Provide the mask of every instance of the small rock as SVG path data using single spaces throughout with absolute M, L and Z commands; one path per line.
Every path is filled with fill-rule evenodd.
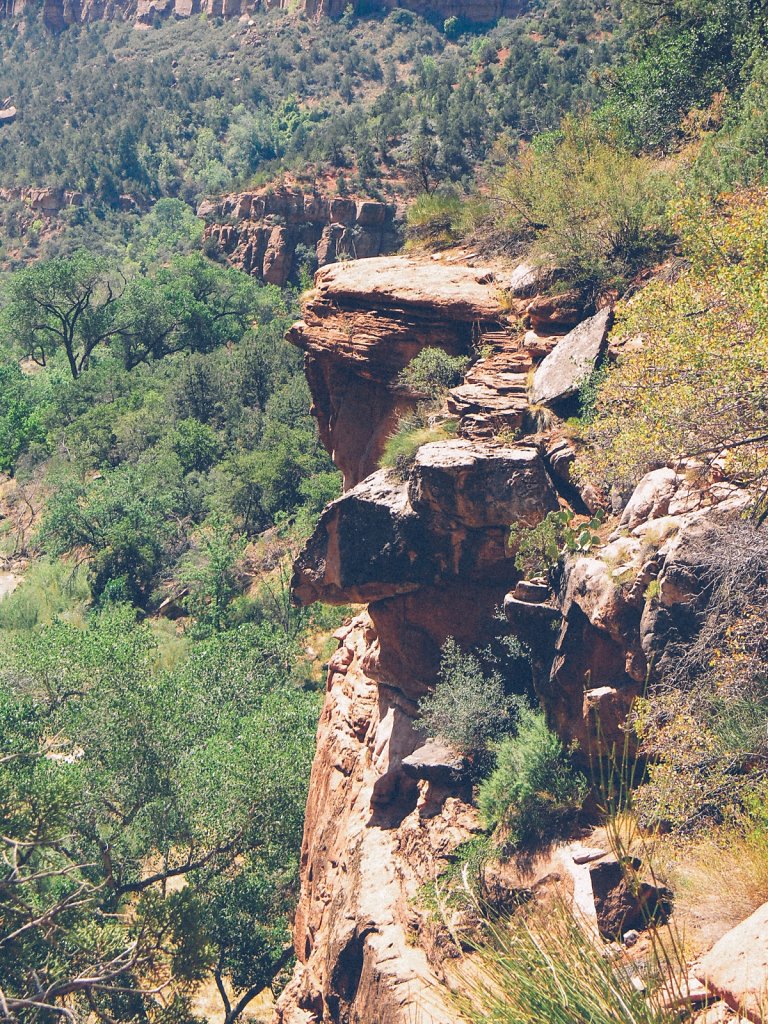
M 542 585 L 529 580 L 523 580 L 518 582 L 513 593 L 513 597 L 517 600 L 537 604 L 545 602 L 550 594 L 550 589 L 546 584 Z
M 572 851 L 572 858 L 575 864 L 580 865 L 584 865 L 600 859 L 607 855 L 607 851 L 598 848 L 576 847 Z
M 431 739 L 411 754 L 402 759 L 402 771 L 411 778 L 422 779 L 432 782 L 447 784 L 456 784 L 466 778 L 469 766 L 465 758 L 440 741 Z
M 624 510 L 618 528 L 633 530 L 642 523 L 664 517 L 669 513 L 670 504 L 676 493 L 681 482 L 676 472 L 668 468 L 662 468 L 646 474 L 637 486 Z
M 622 941 L 625 946 L 629 948 L 635 945 L 639 939 L 640 934 L 637 930 L 631 929 L 624 933 L 622 937 Z

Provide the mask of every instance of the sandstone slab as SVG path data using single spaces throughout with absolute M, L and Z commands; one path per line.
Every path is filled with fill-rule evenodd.
M 414 510 L 430 510 L 434 514 L 456 520 L 467 528 L 507 527 L 519 521 L 533 527 L 558 506 L 557 497 L 537 448 L 524 446 L 506 447 L 458 439 L 423 446 L 418 452 L 409 483 L 409 497 Z
M 750 917 L 723 936 L 701 960 L 697 973 L 703 982 L 733 1009 L 755 1022 L 762 1021 L 768 1005 L 768 902 L 753 913 Z
M 530 394 L 531 401 L 536 404 L 553 405 L 575 396 L 605 351 L 613 316 L 612 310 L 604 309 L 595 316 L 583 322 L 562 339 L 540 365 L 536 372 Z

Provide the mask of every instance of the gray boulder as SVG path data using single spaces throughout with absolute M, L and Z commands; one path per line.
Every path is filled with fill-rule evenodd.
M 531 402 L 535 404 L 554 405 L 577 394 L 581 386 L 593 370 L 606 349 L 608 336 L 613 320 L 613 311 L 607 308 L 581 323 L 562 339 L 540 365 L 535 374 L 530 394 Z

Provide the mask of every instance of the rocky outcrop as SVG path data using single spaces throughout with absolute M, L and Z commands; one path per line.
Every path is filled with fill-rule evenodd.
M 130 20 L 139 28 L 151 27 L 157 20 L 169 17 L 186 18 L 199 14 L 228 19 L 254 14 L 262 9 L 290 8 L 289 0 L 43 0 L 43 23 L 52 31 L 62 31 L 71 25 L 99 20 Z M 404 7 L 426 18 L 443 20 L 455 16 L 468 23 L 487 24 L 504 17 L 516 17 L 528 7 L 528 0 L 472 0 L 471 4 L 454 0 L 384 0 L 378 7 L 385 10 Z M 346 0 L 304 0 L 304 11 L 310 19 L 325 16 L 339 18 L 348 6 Z M 28 7 L 24 0 L 5 0 L 0 6 L 0 17 L 19 17 Z M 368 13 L 371 8 L 365 0 L 354 0 L 353 7 L 360 14 Z
M 718 523 L 744 509 L 746 494 L 721 482 L 691 485 L 685 472 L 657 471 L 641 482 L 613 534 L 567 561 L 557 579 L 522 581 L 509 526 L 534 526 L 565 503 L 578 513 L 599 504 L 600 496 L 569 477 L 575 450 L 550 413 L 545 428 L 527 396 L 527 382 L 552 347 L 587 338 L 598 354 L 604 350 L 610 317 L 608 310 L 563 339 L 577 313 L 576 296 L 526 296 L 500 304 L 499 285 L 505 274 L 491 267 L 400 256 L 338 264 L 323 268 L 288 339 L 302 349 L 321 437 L 344 474 L 346 493 L 326 508 L 296 565 L 292 591 L 297 602 L 368 603 L 367 612 L 339 634 L 340 648 L 330 661 L 328 691 L 318 738 L 302 857 L 302 891 L 295 936 L 300 967 L 279 1005 L 282 1024 L 362 1022 L 449 1024 L 457 1017 L 439 994 L 461 942 L 435 939 L 434 926 L 413 904 L 414 893 L 443 869 L 456 846 L 477 830 L 464 760 L 418 730 L 418 700 L 436 684 L 442 645 L 451 636 L 464 648 L 483 648 L 499 633 L 502 602 L 510 630 L 530 648 L 534 686 L 551 724 L 586 766 L 613 744 L 622 744 L 627 713 L 647 682 L 697 634 L 708 597 L 701 553 L 718 545 Z M 476 357 L 463 382 L 447 396 L 459 436 L 422 444 L 408 468 L 377 469 L 381 450 L 398 417 L 421 398 L 398 384 L 398 372 L 426 345 Z M 623 872 L 601 866 L 591 887 L 589 867 L 582 865 L 596 927 L 612 935 L 642 923 L 647 913 L 669 911 L 669 893 L 626 887 Z
M 497 326 L 504 317 L 493 273 L 487 268 L 441 265 L 400 256 L 334 264 L 316 274 L 315 289 L 305 304 L 304 319 L 293 327 L 288 338 L 305 352 L 305 368 L 313 399 L 313 409 L 322 439 L 344 477 L 345 487 L 352 487 L 376 469 L 386 441 L 402 412 L 412 407 L 419 399 L 398 385 L 397 374 L 426 346 L 438 346 L 453 355 L 470 353 L 483 327 Z
M 401 7 L 410 10 L 427 18 L 445 19 L 451 17 L 458 17 L 464 21 L 479 24 L 490 23 L 504 17 L 509 18 L 519 16 L 529 5 L 529 0 L 472 0 L 468 3 L 456 0 L 388 0 L 383 0 L 378 7 L 386 10 Z M 343 14 L 347 4 L 344 0 L 305 0 L 305 10 L 310 17 L 328 16 L 336 19 Z M 370 6 L 362 0 L 354 0 L 353 6 L 355 10 L 365 12 L 370 10 Z
M 380 470 L 327 507 L 309 544 L 296 563 L 293 585 L 294 596 L 301 604 L 379 601 L 458 579 L 487 585 L 498 579 L 503 585 L 513 574 L 514 547 L 508 543 L 509 525 L 521 521 L 534 526 L 559 504 L 536 447 L 500 447 L 458 440 L 428 444 L 421 448 L 406 482 L 393 470 Z
M 536 404 L 557 405 L 577 395 L 581 387 L 593 371 L 606 350 L 609 331 L 613 321 L 613 312 L 609 307 L 575 327 L 568 335 L 561 339 L 543 361 L 536 371 L 531 389 L 531 401 Z
M 301 864 L 303 890 L 295 925 L 295 946 L 300 967 L 280 1000 L 277 1019 L 284 1024 L 316 1021 L 395 1024 L 414 1019 L 429 1024 L 446 1024 L 455 1017 L 426 953 L 414 939 L 420 922 L 409 903 L 421 886 L 433 880 L 461 841 L 478 829 L 475 810 L 458 796 L 446 794 L 442 780 L 422 777 L 425 770 L 403 764 L 424 742 L 412 725 L 416 707 L 398 688 L 375 684 L 364 668 L 378 637 L 371 619 L 363 615 L 337 634 L 340 645 L 329 666 L 328 689 L 318 731 L 318 751 L 312 773 Z M 443 799 L 434 800 L 436 789 Z
M 82 192 L 53 187 L 30 187 L 28 188 L 6 188 L 0 189 L 0 202 L 20 202 L 32 211 L 49 215 L 54 215 L 69 207 L 83 205 L 84 199 Z
M 305 192 L 297 187 L 281 186 L 227 196 L 216 202 L 206 201 L 198 208 L 198 215 L 209 221 L 205 234 L 208 243 L 234 266 L 266 282 L 282 286 L 305 265 L 313 269 L 344 259 L 362 259 L 392 253 L 401 244 L 395 206 L 374 200 L 322 195 L 316 192 Z
M 696 975 L 732 1009 L 751 1021 L 758 1022 L 765 1020 L 766 1002 L 768 998 L 768 904 L 764 904 L 747 919 L 723 936 L 703 958 L 696 969 Z

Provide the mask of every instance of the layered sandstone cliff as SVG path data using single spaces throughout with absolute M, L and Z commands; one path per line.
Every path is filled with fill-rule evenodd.
M 504 17 L 516 17 L 529 7 L 529 0 L 461 0 L 379 0 L 372 5 L 369 0 L 354 0 L 352 7 L 359 13 L 368 13 L 378 10 L 388 11 L 398 7 L 410 10 L 427 18 L 442 18 L 457 17 L 471 23 L 489 23 Z M 311 17 L 327 16 L 335 18 L 342 16 L 350 0 L 305 0 L 306 13 Z
M 71 25 L 103 20 L 125 20 L 133 22 L 138 28 L 146 28 L 167 17 L 186 18 L 199 14 L 206 14 L 211 17 L 230 19 L 270 9 L 295 9 L 287 0 L 43 0 L 42 21 L 52 31 L 62 31 Z M 457 17 L 471 23 L 490 23 L 504 17 L 516 17 L 529 6 L 529 0 L 423 0 L 381 0 L 373 5 L 367 0 L 354 0 L 352 7 L 359 14 L 369 14 L 403 7 L 425 17 L 442 19 Z M 325 16 L 340 17 L 349 5 L 348 0 L 304 0 L 304 12 L 313 19 Z M 25 14 L 31 6 L 26 0 L 5 0 L 0 5 L 0 17 L 17 17 Z
M 303 348 L 320 434 L 345 476 L 345 494 L 326 509 L 295 567 L 294 596 L 298 602 L 367 603 L 367 611 L 338 633 L 339 647 L 331 662 L 310 788 L 302 862 L 302 891 L 294 933 L 299 968 L 279 1004 L 282 1024 L 359 1022 L 446 1024 L 457 1019 L 448 995 L 461 945 L 420 906 L 418 892 L 445 869 L 457 847 L 479 830 L 465 764 L 418 730 L 418 700 L 436 682 L 441 646 L 450 635 L 465 647 L 483 647 L 499 630 L 502 605 L 510 631 L 530 646 L 534 686 L 551 724 L 585 761 L 609 743 L 623 741 L 623 724 L 632 700 L 697 629 L 707 589 L 698 566 L 717 522 L 741 510 L 747 497 L 737 489 L 711 481 L 693 488 L 685 474 L 661 469 L 644 480 L 599 549 L 568 561 L 553 589 L 520 585 L 509 525 L 532 526 L 563 504 L 584 511 L 597 497 L 568 476 L 575 452 L 561 425 L 586 351 L 596 360 L 606 349 L 611 312 L 578 309 L 572 296 L 541 296 L 509 287 L 509 277 L 494 268 L 395 257 L 335 265 L 322 271 L 289 340 Z M 397 384 L 398 371 L 427 344 L 475 356 L 474 364 L 447 404 L 458 419 L 457 439 L 424 444 L 405 471 L 377 469 L 383 445 L 399 415 L 419 399 Z M 535 377 L 547 379 L 552 405 L 546 432 L 528 397 Z
M 325 195 L 314 191 L 306 192 L 298 187 L 280 186 L 226 196 L 220 200 L 203 202 L 197 213 L 209 222 L 205 234 L 209 244 L 237 268 L 266 282 L 282 286 L 295 277 L 302 266 L 322 267 L 340 260 L 363 259 L 393 252 L 401 242 L 395 206 L 375 200 Z

